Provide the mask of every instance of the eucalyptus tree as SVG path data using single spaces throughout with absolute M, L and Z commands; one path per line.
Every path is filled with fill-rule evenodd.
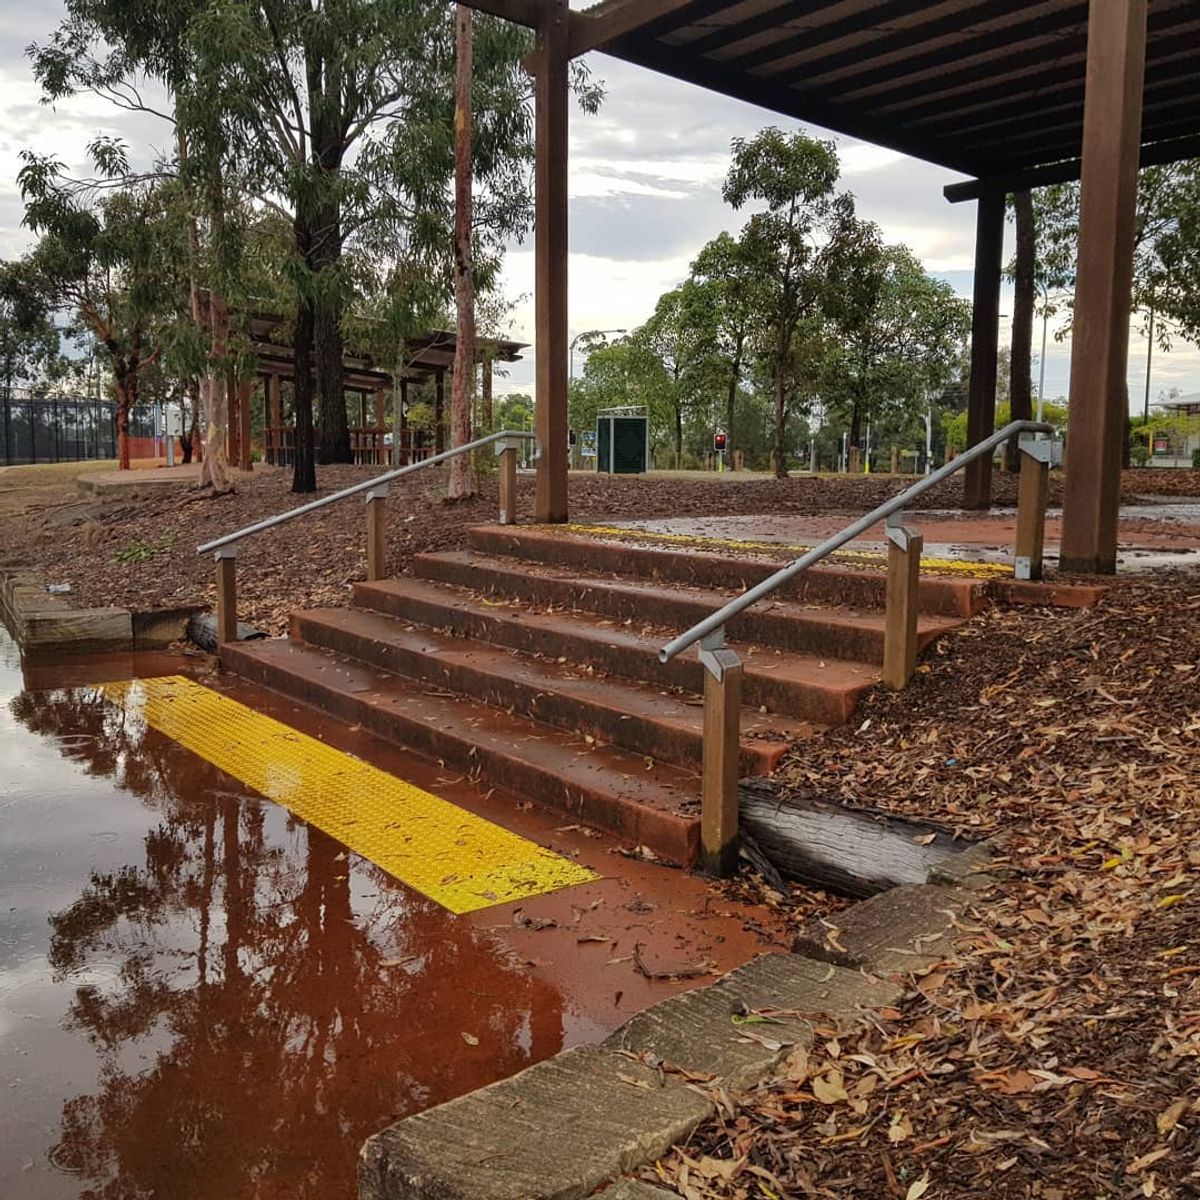
M 922 411 L 928 397 L 946 384 L 955 371 L 969 331 L 970 304 L 956 296 L 949 284 L 931 277 L 906 247 L 886 244 L 878 227 L 870 222 L 856 221 L 836 263 L 836 286 L 830 289 L 826 308 L 837 351 L 827 364 L 828 378 L 822 395 L 848 421 L 851 445 L 860 441 L 864 421 Z
M 757 335 L 760 351 L 771 373 L 774 410 L 774 470 L 779 477 L 786 476 L 786 430 L 789 370 L 793 362 L 798 329 L 819 317 L 829 290 L 830 264 L 843 253 L 854 228 L 852 196 L 834 191 L 840 172 L 834 144 L 798 133 L 789 135 L 771 126 L 750 140 L 734 139 L 733 160 L 723 187 L 724 199 L 736 210 L 758 202 L 766 207 L 751 216 L 742 233 L 740 245 L 762 284 Z
M 129 468 L 128 424 L 130 409 L 137 402 L 140 373 L 161 354 L 175 326 L 180 294 L 176 269 L 182 248 L 177 239 L 178 227 L 167 218 L 160 189 L 150 182 L 126 181 L 127 166 L 115 144 L 94 143 L 92 153 L 113 187 L 105 188 L 102 180 L 73 181 L 55 159 L 25 150 L 18 183 L 25 205 L 24 223 L 40 237 L 27 262 L 51 308 L 69 311 L 90 331 L 107 356 L 115 380 L 119 467 Z
M 35 265 L 26 258 L 0 262 L 0 376 L 7 396 L 11 396 L 13 385 L 19 381 L 28 383 L 53 372 L 60 355 L 60 337 L 46 293 L 40 285 Z
M 725 376 L 725 408 L 724 423 L 730 462 L 734 462 L 732 451 L 741 447 L 736 427 L 736 410 L 739 391 L 762 299 L 762 286 L 753 256 L 744 243 L 724 232 L 704 246 L 691 266 L 691 278 L 699 286 L 690 293 L 694 323 L 706 328 L 710 336 L 709 356 L 715 370 Z

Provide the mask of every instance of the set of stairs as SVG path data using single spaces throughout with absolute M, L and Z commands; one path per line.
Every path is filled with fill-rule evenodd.
M 226 645 L 220 652 L 223 666 L 257 683 L 500 787 L 680 863 L 691 864 L 698 850 L 703 670 L 694 653 L 660 666 L 659 646 L 777 568 L 766 561 L 636 547 L 543 528 L 487 526 L 469 530 L 468 551 L 415 556 L 409 576 L 355 586 L 352 607 L 295 612 L 289 638 Z M 883 652 L 884 573 L 820 567 L 730 623 L 727 637 L 745 662 L 740 754 L 745 775 L 768 774 L 794 739 L 850 719 L 861 696 L 877 681 Z M 921 580 L 921 646 L 965 621 L 985 603 L 983 586 L 975 581 L 926 577 Z

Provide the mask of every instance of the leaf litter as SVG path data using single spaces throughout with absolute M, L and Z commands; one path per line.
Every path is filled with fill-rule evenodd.
M 1200 1186 L 1200 680 L 1200 572 L 1119 580 L 1100 607 L 1090 610 L 995 609 L 941 641 L 908 692 L 870 697 L 861 723 L 799 746 L 778 776 L 794 792 L 879 806 L 949 824 L 968 836 L 997 838 L 996 869 L 956 928 L 948 960 L 908 979 L 896 1005 L 841 1020 L 817 1017 L 810 1046 L 793 1048 L 775 1079 L 719 1105 L 716 1117 L 642 1175 L 690 1200 L 767 1198 L 1065 1200 L 1081 1197 L 1198 1198 Z M 803 903 L 788 918 L 802 923 L 810 909 Z

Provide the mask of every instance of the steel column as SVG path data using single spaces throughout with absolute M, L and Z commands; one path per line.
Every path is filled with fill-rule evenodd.
M 1147 0 L 1090 0 L 1078 252 L 1070 381 L 1071 418 L 1067 451 L 1060 570 L 1087 573 L 1115 572 L 1123 437 L 1127 411 L 1126 385 L 1137 182 L 1146 37 Z

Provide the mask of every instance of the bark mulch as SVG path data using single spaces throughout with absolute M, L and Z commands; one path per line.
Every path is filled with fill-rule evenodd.
M 314 498 L 292 496 L 288 470 L 264 470 L 239 483 L 237 492 L 219 498 L 191 490 L 104 501 L 83 501 L 65 480 L 55 495 L 42 491 L 30 505 L 14 492 L 11 515 L 0 523 L 0 564 L 36 566 L 54 582 L 69 584 L 82 605 L 122 605 L 136 609 L 214 603 L 213 563 L 195 556 L 195 545 Z M 896 492 L 909 481 L 882 476 L 736 480 L 572 476 L 571 507 L 573 519 L 841 512 L 857 515 Z M 365 575 L 365 540 L 362 502 L 352 499 L 245 542 L 239 553 L 240 618 L 270 633 L 284 632 L 292 609 L 347 603 L 351 583 Z M 393 485 L 389 508 L 391 568 L 401 573 L 414 553 L 463 548 L 469 525 L 493 521 L 499 504 L 495 477 L 484 478 L 480 498 L 446 504 L 441 479 L 418 479 Z M 1128 496 L 1175 487 L 1183 494 L 1200 494 L 1200 472 L 1141 471 L 1126 473 L 1124 491 Z M 340 466 L 319 468 L 320 496 L 376 474 L 375 469 Z M 928 496 L 926 507 L 953 507 L 960 501 L 960 482 L 952 479 Z M 1015 504 L 1015 478 L 996 474 L 996 503 Z M 519 483 L 521 518 L 532 517 L 533 480 L 523 476 Z
M 941 641 L 906 693 L 871 697 L 856 724 L 799 747 L 780 773 L 788 788 L 942 820 L 973 836 L 1002 837 L 997 876 L 961 925 L 954 958 L 909 981 L 898 1006 L 835 1026 L 817 1017 L 812 1048 L 794 1050 L 779 1078 L 742 1097 L 716 1093 L 721 1115 L 646 1175 L 688 1199 L 816 1196 L 852 1200 L 988 1197 L 998 1200 L 1200 1196 L 1200 572 L 1120 582 L 1099 609 L 1078 611 L 996 610 Z

